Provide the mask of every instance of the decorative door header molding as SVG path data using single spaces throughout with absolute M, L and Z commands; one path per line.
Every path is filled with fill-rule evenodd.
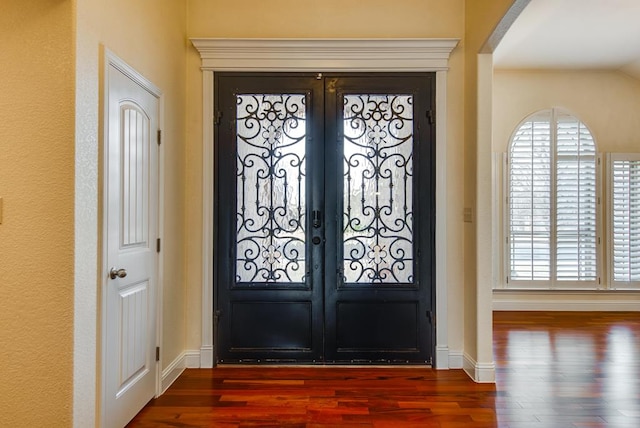
M 192 38 L 191 41 L 200 54 L 202 61 L 202 68 L 207 70 L 224 71 L 343 71 L 347 69 L 351 71 L 432 71 L 447 70 L 450 53 L 457 45 L 460 39 L 234 39 L 212 38 Z

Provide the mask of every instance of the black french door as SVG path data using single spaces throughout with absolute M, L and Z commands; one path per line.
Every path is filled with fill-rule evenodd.
M 373 363 L 382 364 L 431 363 L 433 348 L 435 165 L 435 129 L 430 120 L 434 96 L 435 78 L 434 74 L 280 74 L 222 73 L 216 74 L 216 221 L 215 290 L 217 361 L 223 363 Z

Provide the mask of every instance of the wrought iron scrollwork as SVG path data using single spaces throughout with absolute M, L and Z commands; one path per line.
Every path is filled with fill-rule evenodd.
M 237 105 L 236 138 L 237 145 L 236 268 L 236 283 L 297 283 L 305 281 L 305 216 L 306 206 L 305 186 L 306 104 L 304 94 L 245 94 L 236 96 Z
M 359 94 L 344 96 L 343 119 L 344 176 L 343 225 L 343 280 L 347 283 L 411 283 L 413 279 L 413 128 L 413 97 L 409 95 L 388 95 Z

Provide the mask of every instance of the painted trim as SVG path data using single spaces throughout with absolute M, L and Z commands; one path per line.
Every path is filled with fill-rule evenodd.
M 214 281 L 213 277 L 214 243 L 213 237 L 214 229 L 214 149 L 214 130 L 213 126 L 214 114 L 213 110 L 214 98 L 214 81 L 213 70 L 203 70 L 203 140 L 202 147 L 203 153 L 202 196 L 203 204 L 202 229 L 203 233 L 202 248 L 202 303 L 200 367 L 205 368 L 213 368 L 214 360 L 213 345 L 214 341 L 213 320 L 213 303 Z
M 495 383 L 495 363 L 480 363 L 476 362 L 473 358 L 466 353 L 464 353 L 463 358 L 463 370 L 477 383 Z
M 307 71 L 430 71 L 446 70 L 450 53 L 458 44 L 459 39 L 214 39 L 192 38 L 191 41 L 201 55 L 203 69 L 222 71 L 282 71 L 286 70 Z
M 449 368 L 452 369 L 462 369 L 464 364 L 463 351 L 450 351 L 449 354 Z
M 477 54 L 477 118 L 476 175 L 475 198 L 476 272 L 475 289 L 476 297 L 475 305 L 476 319 L 474 324 L 476 341 L 474 357 L 478 360 L 475 364 L 473 379 L 477 382 L 488 382 L 495 379 L 495 365 L 493 359 L 493 324 L 491 308 L 492 304 L 492 298 L 491 291 L 499 273 L 495 271 L 494 255 L 499 247 L 497 230 L 496 215 L 493 211 L 494 206 L 491 202 L 494 197 L 493 193 L 492 156 L 492 129 L 491 120 L 493 95 L 492 91 L 493 81 L 493 60 L 491 54 Z
M 161 98 L 162 91 L 154 84 L 139 73 L 132 67 L 109 50 L 105 48 L 105 67 L 108 69 L 111 64 L 130 79 L 143 88 L 148 91 L 157 98 Z
M 205 368 L 201 366 L 202 357 L 201 356 L 201 351 L 197 350 L 188 350 L 184 352 L 185 356 L 185 368 Z
M 493 292 L 493 311 L 629 311 L 640 312 L 640 291 L 607 291 L 603 290 L 597 291 L 579 291 L 571 292 L 527 290 L 501 290 Z
M 437 349 L 448 349 L 449 328 L 446 321 L 448 314 L 448 265 L 447 261 L 448 249 L 447 231 L 448 227 L 447 202 L 447 151 L 446 147 L 447 133 L 447 72 L 436 72 L 436 79 L 436 208 L 435 246 L 436 250 L 435 261 L 435 275 L 436 287 L 435 294 L 436 318 L 437 322 L 435 328 L 436 348 L 435 359 L 433 366 L 437 368 L 450 368 L 449 357 L 440 363 L 439 358 L 444 356 Z
M 186 368 L 185 360 L 186 360 L 184 352 L 175 359 L 162 371 L 161 378 L 160 393 L 157 395 L 162 395 L 175 381 Z
M 157 255 L 157 284 L 156 333 L 156 346 L 163 350 L 163 313 L 164 273 L 164 255 L 165 217 L 164 213 L 165 201 L 165 148 L 166 144 L 165 125 L 165 98 L 164 94 L 160 93 L 159 97 L 158 127 L 161 133 L 161 137 L 164 141 L 158 146 L 158 211 L 157 238 L 161 240 L 161 251 Z M 157 363 L 156 382 L 156 397 L 160 396 L 164 391 L 162 387 L 163 382 L 161 368 L 163 366 L 162 353 Z
M 200 353 L 200 367 L 212 367 L 214 362 L 213 301 L 214 288 L 212 264 L 214 243 L 213 239 L 214 173 L 214 134 L 213 129 L 214 71 L 267 71 L 272 72 L 295 71 L 391 72 L 395 71 L 436 72 L 436 246 L 436 294 L 435 303 L 438 322 L 436 326 L 436 349 L 443 349 L 448 347 L 447 306 L 447 213 L 446 163 L 447 157 L 447 75 L 449 54 L 458 44 L 459 39 L 190 39 L 202 58 L 203 82 L 203 222 L 202 342 Z M 445 367 L 436 360 L 434 366 Z M 436 352 L 435 357 L 442 356 L 442 352 Z

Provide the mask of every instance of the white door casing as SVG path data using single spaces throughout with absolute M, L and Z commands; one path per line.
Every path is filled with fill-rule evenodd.
M 435 301 L 437 321 L 436 328 L 435 368 L 462 368 L 462 352 L 450 352 L 448 341 L 448 245 L 447 178 L 447 79 L 449 56 L 458 43 L 459 39 L 236 39 L 192 38 L 191 42 L 200 54 L 203 74 L 203 136 L 202 157 L 203 167 L 202 184 L 203 212 L 201 345 L 199 367 L 212 367 L 215 355 L 213 300 L 214 290 L 213 263 L 214 200 L 214 113 L 213 108 L 214 92 L 214 73 L 220 71 L 302 72 L 436 72 L 436 242 L 436 292 Z
M 102 423 L 104 427 L 121 427 L 127 424 L 156 393 L 158 365 L 156 361 L 157 327 L 158 257 L 156 242 L 158 235 L 158 191 L 159 151 L 157 140 L 159 125 L 159 90 L 130 67 L 111 54 L 107 52 L 105 78 L 105 116 L 104 219 L 104 236 L 102 330 Z

